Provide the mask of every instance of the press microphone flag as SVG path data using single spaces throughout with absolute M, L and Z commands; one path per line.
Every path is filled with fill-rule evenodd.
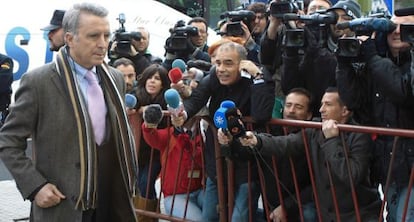
M 215 126 L 224 130 L 224 131 L 227 130 L 228 123 L 227 125 L 226 111 L 230 108 L 234 108 L 235 107 L 235 103 L 233 101 L 229 100 L 226 100 L 221 103 L 220 107 L 215 113 L 213 118 Z

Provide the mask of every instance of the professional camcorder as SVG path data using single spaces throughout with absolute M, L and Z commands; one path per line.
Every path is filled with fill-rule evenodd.
M 304 5 L 302 0 L 279 0 L 281 1 L 276 1 L 271 3 L 269 8 L 269 12 L 268 13 L 272 16 L 278 18 L 283 18 L 284 14 L 291 13 L 296 13 L 300 10 L 303 10 Z
M 376 39 L 377 49 L 385 49 L 383 50 L 379 50 L 379 54 L 383 54 L 383 52 L 386 48 L 386 44 L 385 39 L 387 34 L 392 32 L 395 30 L 396 26 L 392 21 L 387 18 L 367 17 L 369 18 L 361 18 L 352 20 L 348 22 L 338 23 L 337 26 L 338 29 L 344 29 L 348 28 L 355 32 L 356 36 L 363 36 L 361 35 L 371 36 L 373 32 L 377 32 Z M 361 40 L 355 37 L 346 37 L 338 40 L 338 56 L 352 58 L 357 58 L 360 56 Z
M 401 41 L 412 43 L 414 43 L 414 24 L 402 24 L 401 23 L 400 28 Z M 414 15 L 414 7 L 409 7 L 411 8 L 407 8 L 399 9 L 395 10 L 395 14 L 398 16 L 407 16 Z
M 311 30 L 316 30 L 320 34 L 319 30 L 327 29 L 325 25 L 336 24 L 338 17 L 336 13 L 331 11 L 330 12 L 322 11 L 309 15 L 300 15 L 292 13 L 287 13 L 282 16 L 283 21 L 299 20 L 305 23 Z M 303 29 L 298 29 L 287 29 L 285 35 L 284 45 L 287 47 L 303 47 L 305 44 L 306 37 L 305 33 Z M 319 36 L 319 38 L 325 38 L 325 36 Z
M 182 51 L 186 51 L 188 47 L 188 38 L 192 36 L 197 36 L 198 34 L 198 28 L 193 26 L 186 26 L 185 22 L 183 20 L 179 20 L 176 24 L 173 29 L 170 29 L 171 36 L 170 36 L 168 41 L 167 42 L 165 47 L 167 51 L 176 52 Z
M 131 40 L 133 39 L 139 41 L 142 39 L 142 34 L 139 32 L 127 32 L 124 25 L 125 21 L 126 21 L 124 13 L 120 13 L 117 19 L 119 21 L 120 27 L 115 32 L 115 37 L 113 41 L 117 43 L 114 54 L 115 53 L 117 55 L 110 55 L 110 57 L 125 56 L 129 55 L 131 47 Z M 108 52 L 111 53 L 113 52 Z
M 242 28 L 241 22 L 242 22 L 249 26 L 252 21 L 254 21 L 255 17 L 255 13 L 251 11 L 247 10 L 240 10 L 236 11 L 229 11 L 225 12 L 219 16 L 222 19 L 227 19 L 226 35 L 231 36 L 243 36 L 244 32 Z

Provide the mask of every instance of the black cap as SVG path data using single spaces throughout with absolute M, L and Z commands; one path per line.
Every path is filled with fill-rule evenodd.
M 327 11 L 331 11 L 335 9 L 340 9 L 344 10 L 346 14 L 354 19 L 356 18 L 360 18 L 361 16 L 361 9 L 359 3 L 353 0 L 339 0 L 337 3 L 327 10 Z
M 43 28 L 40 29 L 46 31 L 51 31 L 59 28 L 62 27 L 62 23 L 63 17 L 65 13 L 65 11 L 63 10 L 55 10 L 53 14 L 53 16 L 51 20 L 49 25 Z
M 411 8 L 404 8 L 395 10 L 395 15 L 398 16 L 407 16 L 414 15 L 414 7 L 409 7 Z

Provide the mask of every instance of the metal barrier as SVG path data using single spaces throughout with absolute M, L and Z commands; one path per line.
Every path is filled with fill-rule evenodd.
M 214 131 L 217 178 L 217 182 L 219 206 L 217 207 L 219 214 L 220 222 L 230 221 L 233 208 L 234 195 L 233 191 L 234 181 L 234 171 L 233 164 L 231 160 L 221 156 L 220 147 L 217 140 L 217 130 Z M 288 163 L 291 169 L 284 169 L 289 170 L 292 175 L 292 179 L 294 188 L 292 192 L 286 192 L 281 184 L 279 176 L 282 172 L 278 172 L 277 162 L 276 158 L 271 158 L 271 166 L 265 166 L 267 170 L 271 169 L 275 181 L 274 188 L 277 192 L 277 197 L 281 206 L 285 204 L 286 199 L 283 196 L 285 192 L 296 200 L 299 207 L 299 216 L 303 222 L 304 212 L 302 206 L 300 185 L 297 178 L 295 168 L 295 161 L 290 158 Z M 306 128 L 315 128 L 320 129 L 322 125 L 320 122 L 301 121 L 277 119 L 272 119 L 266 126 L 267 132 L 270 132 L 271 127 L 275 126 L 292 127 L 300 128 L 305 144 L 306 157 L 309 169 L 311 187 L 314 192 L 317 189 L 314 178 L 309 152 L 309 147 L 305 132 Z M 402 137 L 409 138 L 414 138 L 414 130 L 397 129 L 338 124 L 339 130 L 345 132 L 354 132 L 370 134 L 374 136 L 382 135 L 387 136 L 393 136 L 397 140 Z M 269 206 L 266 192 L 269 187 L 265 185 L 265 177 L 263 173 L 265 169 L 262 165 L 252 161 L 249 165 L 258 164 L 258 172 L 261 188 L 264 214 L 263 221 L 271 221 L 269 215 L 275 206 Z M 169 221 L 188 221 L 184 218 L 180 218 L 174 217 L 163 212 L 152 212 L 140 209 L 136 209 L 137 214 Z M 135 141 L 140 141 L 141 134 L 140 130 L 142 121 L 137 113 L 129 114 L 130 123 L 134 131 Z M 352 200 L 354 204 L 357 221 L 361 221 L 359 217 L 358 198 L 355 193 L 352 177 L 351 178 L 350 185 L 352 189 L 352 193 L 343 195 L 352 195 Z M 331 187 L 331 193 L 333 193 L 335 209 L 332 210 L 337 214 L 336 221 L 340 221 L 339 214 L 339 204 L 341 200 L 335 194 L 335 187 Z M 319 197 L 314 195 L 318 221 L 322 221 L 320 214 Z M 253 129 L 253 123 L 252 119 L 244 116 L 243 120 L 249 130 Z M 378 217 L 378 221 L 382 221 L 386 200 L 385 197 L 382 201 L 381 211 Z M 411 189 L 414 179 L 414 171 L 412 168 L 409 186 Z M 257 221 L 257 216 L 250 214 L 249 221 Z M 197 117 L 199 122 L 202 119 L 206 120 L 211 126 L 215 125 L 211 122 L 209 122 L 207 118 Z M 388 191 L 389 181 L 384 186 L 384 192 Z M 404 212 L 406 213 L 409 200 L 407 198 Z M 224 162 L 227 166 L 227 172 L 223 171 L 223 166 Z M 334 166 L 327 166 L 328 171 Z M 201 129 L 197 129 L 197 133 L 201 133 Z M 162 201 L 158 201 L 158 207 L 160 207 L 161 202 Z M 227 184 L 227 190 L 230 192 L 226 192 L 225 184 Z M 160 192 L 159 200 L 163 198 Z M 249 175 L 252 173 L 249 166 Z M 225 183 L 225 176 L 228 183 Z M 343 138 L 341 142 L 345 143 Z M 396 148 L 395 143 L 393 149 Z

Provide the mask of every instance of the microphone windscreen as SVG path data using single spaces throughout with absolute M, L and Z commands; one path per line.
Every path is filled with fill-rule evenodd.
M 126 107 L 130 108 L 134 108 L 135 107 L 137 103 L 137 99 L 134 95 L 130 94 L 126 94 L 125 97 L 125 101 Z
M 164 98 L 169 107 L 173 108 L 174 109 L 178 108 L 180 104 L 180 98 L 179 94 L 176 89 L 171 88 L 167 90 L 166 90 L 164 94 Z
M 396 16 L 407 16 L 414 15 L 414 7 L 410 7 L 408 8 L 404 8 L 395 10 L 395 12 L 394 12 Z
M 236 107 L 235 103 L 233 101 L 229 100 L 225 100 L 221 102 L 220 107 L 225 108 L 232 108 Z
M 226 114 L 227 108 L 224 108 L 222 107 L 218 109 L 217 110 L 214 115 L 213 119 L 214 123 L 217 128 L 226 129 L 227 129 L 227 121 Z
M 172 63 L 172 68 L 179 68 L 183 74 L 186 70 L 186 62 L 185 64 L 184 60 L 180 59 L 175 59 Z
M 180 68 L 176 67 L 174 68 L 173 68 L 168 72 L 168 76 L 171 82 L 174 83 L 178 83 L 182 78 L 182 70 L 181 72 Z
M 158 104 L 151 104 L 147 106 L 144 111 L 143 116 L 144 121 L 148 124 L 157 125 L 159 124 L 163 117 L 162 109 L 160 105 Z

